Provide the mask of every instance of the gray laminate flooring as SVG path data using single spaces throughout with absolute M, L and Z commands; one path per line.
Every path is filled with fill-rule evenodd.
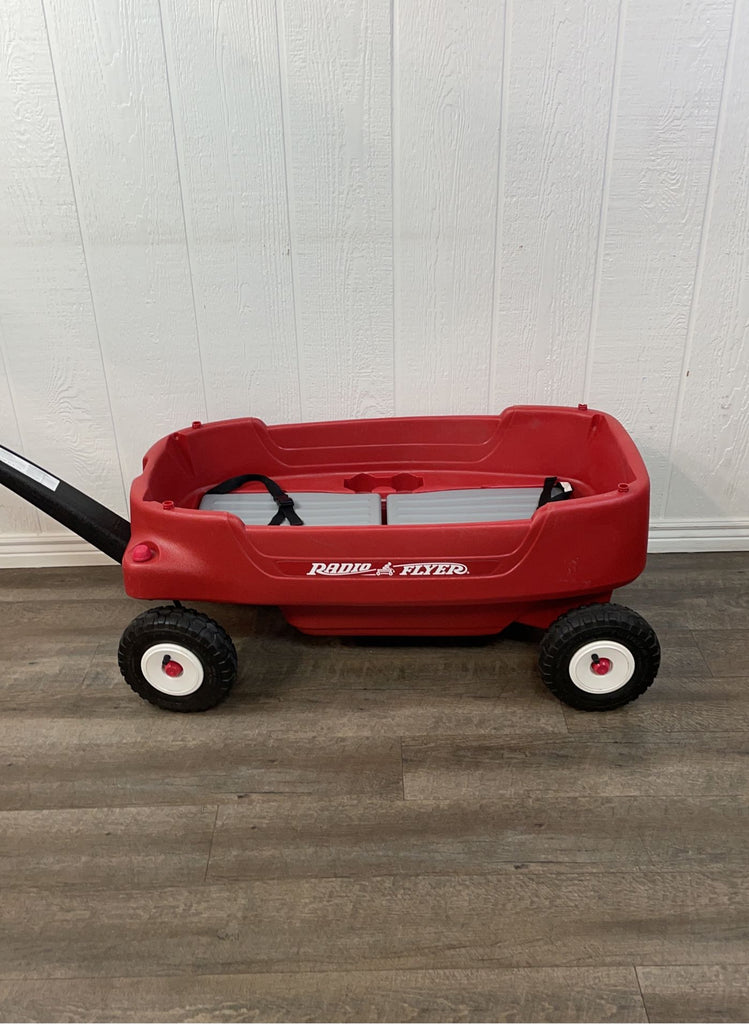
M 226 705 L 204 715 L 171 715 L 142 702 L 124 684 L 115 665 L 118 634 L 143 606 L 124 597 L 118 568 L 0 571 L 0 1019 L 4 1021 L 463 1021 L 746 1021 L 749 1017 L 749 553 L 652 556 L 644 576 L 614 598 L 644 613 L 661 635 L 664 664 L 655 685 L 641 700 L 619 711 L 594 715 L 571 711 L 546 692 L 537 675 L 534 639 L 520 631 L 489 641 L 383 641 L 302 637 L 273 610 L 205 606 L 234 636 L 240 656 L 240 681 Z

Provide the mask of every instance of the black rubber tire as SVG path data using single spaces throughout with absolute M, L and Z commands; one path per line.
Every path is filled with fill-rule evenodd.
M 163 709 L 181 712 L 199 712 L 207 710 L 222 702 L 229 694 L 237 676 L 237 654 L 230 637 L 220 625 L 206 615 L 193 609 L 167 606 L 147 610 L 133 620 L 123 633 L 119 647 L 118 658 L 119 668 L 128 685 L 142 698 Z M 179 696 L 165 694 L 150 684 L 143 674 L 140 661 L 148 648 L 156 644 L 174 642 L 186 648 L 200 660 L 204 675 L 199 688 L 189 695 Z
M 586 711 L 605 711 L 620 707 L 636 699 L 653 683 L 660 664 L 660 646 L 655 632 L 645 619 L 629 608 L 614 604 L 592 604 L 575 609 L 560 616 L 548 629 L 541 641 L 539 665 L 543 681 L 558 698 L 573 708 Z M 580 688 L 572 679 L 569 670 L 571 660 L 578 649 L 590 642 L 612 640 L 627 647 L 634 657 L 635 666 L 631 678 L 620 688 L 608 694 L 592 694 Z

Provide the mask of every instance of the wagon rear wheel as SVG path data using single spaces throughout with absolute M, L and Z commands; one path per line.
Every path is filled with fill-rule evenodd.
M 237 655 L 231 639 L 219 624 L 202 613 L 190 609 L 168 606 L 148 610 L 137 617 L 126 629 L 121 639 L 118 656 L 120 670 L 126 681 L 139 696 L 157 706 L 171 711 L 192 712 L 207 710 L 224 700 L 233 686 L 237 672 Z
M 580 710 L 601 711 L 619 707 L 639 697 L 654 681 L 660 662 L 660 646 L 654 630 L 640 615 L 628 608 L 614 604 L 592 604 L 565 613 L 553 623 L 542 639 L 539 662 L 542 678 L 551 691 L 565 703 Z

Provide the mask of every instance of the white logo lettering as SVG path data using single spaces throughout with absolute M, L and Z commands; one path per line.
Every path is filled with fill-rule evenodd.
M 462 563 L 441 562 L 435 563 L 421 563 L 410 563 L 399 566 L 400 570 L 399 575 L 422 576 L 464 575 L 469 573 L 468 567 Z
M 450 562 L 426 562 L 398 563 L 386 562 L 378 567 L 369 562 L 313 562 L 306 575 L 313 576 L 394 576 L 446 576 L 471 574 L 465 563 Z
M 314 562 L 306 575 L 322 575 L 339 576 L 368 574 L 374 572 L 371 563 L 334 562 L 326 563 Z

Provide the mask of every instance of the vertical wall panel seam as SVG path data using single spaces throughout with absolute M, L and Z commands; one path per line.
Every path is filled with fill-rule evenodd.
M 297 369 L 298 405 L 300 413 L 300 419 L 304 420 L 304 403 L 303 399 L 301 345 L 298 311 L 298 297 L 301 293 L 298 285 L 296 261 L 294 257 L 295 241 L 295 229 L 293 179 L 293 172 L 290 149 L 290 140 L 288 132 L 288 113 L 289 105 L 287 76 L 288 58 L 285 42 L 283 0 L 275 0 L 274 5 L 278 63 L 281 131 L 282 131 L 284 171 L 291 280 L 291 288 Z
M 583 401 L 589 401 L 592 382 L 595 342 L 600 301 L 601 282 L 608 216 L 608 210 L 619 100 L 621 67 L 625 33 L 624 29 L 627 9 L 627 0 L 620 0 L 614 62 L 612 77 L 610 106 L 601 194 L 594 274 L 591 300 L 583 391 Z
M 165 36 L 162 6 L 160 0 L 157 3 L 166 88 L 175 158 L 175 166 L 180 208 L 183 227 L 186 260 L 190 289 L 200 377 L 206 419 L 210 419 L 205 376 L 203 368 L 203 357 L 193 274 L 190 242 L 189 238 L 182 180 L 181 163 L 173 105 L 171 81 Z
M 22 445 L 24 444 L 20 421 L 17 410 L 17 404 L 13 390 L 4 349 L 4 338 L 1 320 L 0 323 L 0 367 L 5 375 L 7 381 L 11 407 L 11 411 L 15 422 L 18 435 Z
M 504 134 L 507 124 L 509 97 L 510 40 L 512 17 L 512 0 L 505 0 L 503 15 L 502 59 L 498 135 L 494 239 L 494 271 L 492 285 L 490 323 L 490 346 L 486 413 L 494 413 L 494 378 L 496 366 L 496 348 L 498 343 L 496 324 L 496 298 L 501 286 L 501 242 L 503 229 L 504 198 L 506 165 L 505 154 L 506 148 Z
M 58 112 L 76 219 L 91 306 L 92 316 L 97 342 L 107 403 L 109 410 L 113 438 L 119 464 L 125 507 L 129 509 L 129 484 L 125 476 L 125 471 L 111 399 L 111 391 L 102 344 L 100 328 L 82 225 L 79 200 L 71 160 L 64 115 L 46 9 L 45 0 L 40 0 Z
M 26 453 L 22 434 L 20 421 L 17 410 L 17 405 L 9 372 L 5 355 L 2 325 L 0 324 L 0 368 L 6 377 L 12 414 L 16 425 L 16 429 L 19 437 L 24 454 L 31 456 L 31 453 Z M 37 530 L 41 535 L 42 529 L 42 524 L 39 512 L 34 506 L 30 506 L 33 510 L 33 517 L 36 521 L 37 525 Z
M 735 42 L 738 0 L 734 0 L 728 39 L 710 166 L 698 246 L 694 277 L 681 363 L 677 394 L 673 417 L 667 464 L 667 473 L 660 513 L 662 519 L 666 516 L 673 476 L 674 458 L 684 406 L 686 387 L 686 375 L 693 350 L 696 314 L 700 296 L 705 262 L 706 241 L 709 235 L 714 201 L 716 170 L 724 130 L 726 100 L 731 82 L 735 53 Z
M 400 254 L 398 242 L 400 225 L 400 194 L 397 182 L 397 171 L 400 166 L 400 125 L 398 115 L 399 111 L 400 95 L 396 70 L 398 54 L 398 21 L 399 13 L 398 0 L 391 0 L 390 10 L 391 22 L 390 55 L 390 122 L 391 144 L 391 219 L 392 241 L 391 249 L 392 271 L 392 313 L 393 327 L 392 350 L 392 399 L 393 415 L 398 414 L 397 387 L 397 348 L 398 326 L 397 316 L 399 305 L 397 301 L 399 293 L 398 278 L 400 263 Z

